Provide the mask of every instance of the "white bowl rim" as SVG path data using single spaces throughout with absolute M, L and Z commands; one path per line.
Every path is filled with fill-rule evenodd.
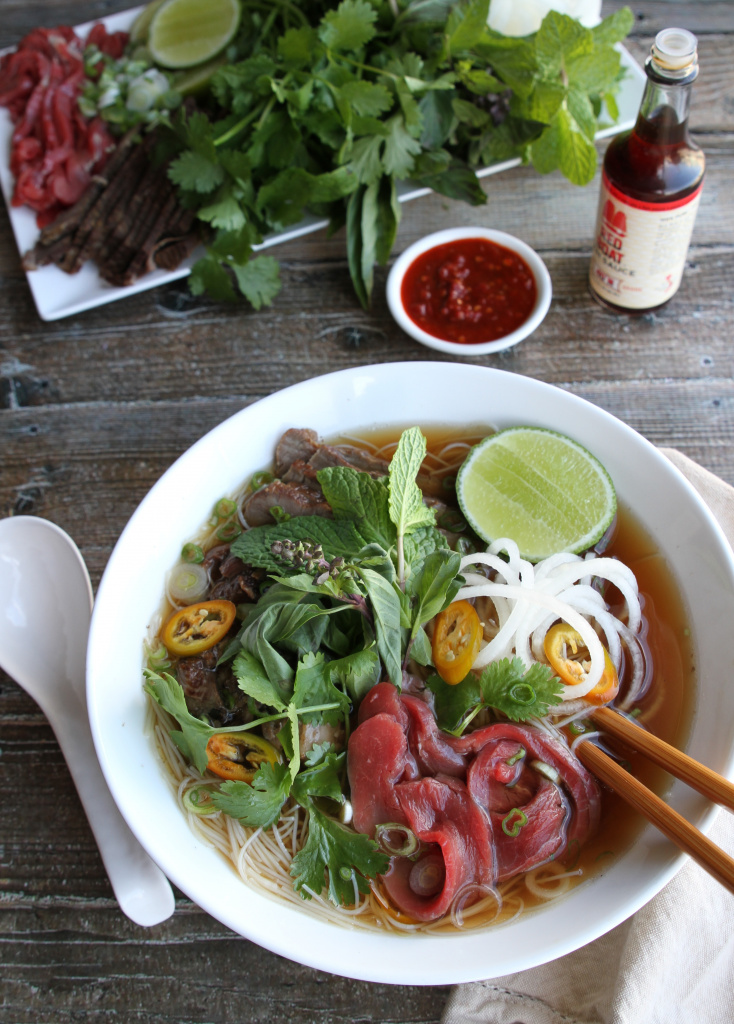
M 423 237 L 412 244 L 399 255 L 389 272 L 386 287 L 387 302 L 393 316 L 400 327 L 417 341 L 437 351 L 466 358 L 500 352 L 517 344 L 535 331 L 547 314 L 552 298 L 552 282 L 545 263 L 534 249 L 516 236 L 500 230 L 481 227 L 454 227 L 440 230 Z M 528 319 L 512 332 L 494 341 L 466 344 L 462 344 L 442 339 L 424 330 L 409 317 L 401 298 L 401 287 L 406 272 L 416 258 L 434 247 L 456 241 L 473 238 L 481 238 L 505 247 L 519 254 L 528 265 L 535 279 L 537 292 L 536 303 Z
M 599 439 L 623 460 L 630 446 L 641 456 L 643 465 L 631 483 L 644 485 L 652 467 L 660 483 L 677 492 L 677 513 L 697 522 L 712 548 L 722 579 L 714 581 L 731 607 L 734 602 L 734 556 L 718 523 L 691 484 L 651 443 L 614 416 L 580 397 L 540 381 L 493 368 L 457 363 L 382 363 L 342 370 L 293 385 L 247 406 L 209 431 L 179 457 L 145 496 L 120 536 L 99 586 L 89 636 L 87 668 L 87 699 L 95 746 L 111 792 L 136 837 L 173 882 L 208 913 L 239 934 L 276 953 L 317 969 L 362 980 L 392 984 L 440 985 L 480 980 L 522 970 L 553 960 L 588 943 L 624 921 L 657 894 L 687 860 L 648 827 L 636 845 L 610 869 L 563 898 L 570 914 L 547 916 L 553 923 L 552 939 L 540 950 L 532 945 L 538 925 L 543 932 L 548 907 L 524 916 L 513 924 L 468 935 L 418 936 L 412 949 L 410 937 L 358 932 L 328 925 L 253 892 L 231 875 L 234 884 L 223 897 L 193 883 L 164 824 L 178 828 L 177 837 L 189 835 L 187 854 L 208 864 L 218 856 L 197 842 L 176 805 L 177 820 L 164 808 L 153 824 L 140 788 L 126 778 L 128 768 L 134 776 L 155 763 L 163 776 L 149 736 L 145 740 L 150 765 L 129 762 L 124 746 L 130 708 L 104 702 L 106 677 L 114 673 L 103 621 L 118 623 L 120 577 L 129 571 L 125 550 L 169 486 L 187 475 L 187 465 L 255 420 L 265 423 L 279 412 L 278 431 L 285 428 L 297 399 L 340 392 L 339 401 L 347 405 L 374 388 L 373 399 L 381 397 L 395 374 L 423 375 L 439 388 L 473 382 L 484 396 L 496 386 L 502 404 L 519 388 L 526 400 L 524 422 L 543 424 L 546 402 L 562 404 L 565 415 L 582 424 L 590 420 L 600 430 Z M 703 831 L 709 831 L 718 810 L 676 782 L 669 800 Z M 728 747 L 715 769 L 731 777 L 734 772 L 734 736 L 731 716 L 717 715 Z M 605 895 L 603 919 L 579 920 L 572 908 L 586 907 L 587 885 L 595 885 L 594 896 Z M 378 422 L 407 425 L 404 417 L 382 415 Z M 642 875 L 642 883 L 630 888 L 629 867 Z M 519 939 L 515 946 L 503 941 L 509 927 Z M 427 415 L 423 425 L 447 422 Z M 725 665 L 718 670 L 722 678 L 732 671 Z M 142 705 L 142 691 L 136 681 L 136 693 Z M 150 775 L 141 775 L 145 782 L 157 783 Z M 243 918 L 242 907 L 255 912 Z M 117 701 L 114 677 L 110 683 Z

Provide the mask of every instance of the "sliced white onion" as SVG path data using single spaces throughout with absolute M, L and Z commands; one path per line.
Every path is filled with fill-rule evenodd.
M 582 698 L 596 686 L 604 673 L 604 648 L 592 620 L 603 633 L 612 662 L 619 671 L 622 663 L 622 644 L 620 633 L 624 630 L 624 641 L 639 677 L 643 660 L 634 638 L 641 625 L 641 610 L 636 579 L 630 569 L 616 559 L 592 556 L 585 558 L 568 553 L 557 553 L 534 566 L 520 557 L 516 542 L 506 539 L 494 541 L 487 551 L 464 556 L 459 566 L 466 581 L 454 600 L 468 600 L 488 596 L 494 603 L 498 626 L 497 634 L 481 648 L 472 667 L 478 669 L 513 653 L 527 665 L 543 660 L 542 647 L 546 632 L 557 619 L 561 619 L 578 632 L 589 652 L 590 668 L 583 683 L 565 684 L 563 694 L 564 703 Z M 609 612 L 602 594 L 591 585 L 595 578 L 607 580 L 619 590 L 627 603 L 628 626 L 621 622 Z M 498 575 L 491 580 L 476 572 L 464 571 L 473 565 L 485 565 Z M 504 551 L 508 558 L 507 562 L 497 556 Z
M 552 595 L 527 588 L 487 582 L 483 585 L 462 587 L 456 595 L 456 600 L 468 599 L 480 596 L 503 597 L 515 600 L 520 607 L 519 617 L 523 610 L 522 604 L 526 603 L 547 609 L 566 622 L 579 633 L 590 654 L 591 666 L 586 679 L 581 683 L 564 686 L 564 699 L 584 696 L 594 688 L 601 678 L 604 668 L 604 651 L 596 632 L 586 619 L 567 604 L 560 601 Z M 473 667 L 478 668 L 488 664 L 492 657 L 484 658 L 485 652 L 491 644 L 479 652 Z

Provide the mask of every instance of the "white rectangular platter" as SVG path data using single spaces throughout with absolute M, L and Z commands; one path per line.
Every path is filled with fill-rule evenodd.
M 102 280 L 93 262 L 86 263 L 78 273 L 70 276 L 54 266 L 47 266 L 27 273 L 28 282 L 39 316 L 46 321 L 61 319 L 135 294 L 187 276 L 199 254 L 195 252 L 190 259 L 172 271 L 154 270 L 127 287 L 115 287 Z M 12 125 L 8 111 L 0 107 L 0 188 L 4 196 L 19 252 L 23 254 L 33 247 L 39 234 L 35 212 L 26 207 L 12 207 L 13 178 L 9 166 Z M 597 133 L 597 139 L 612 135 L 634 126 L 645 81 L 644 72 L 624 47 L 619 47 L 626 74 L 617 97 L 619 121 Z M 295 227 L 268 237 L 257 248 L 264 249 L 325 228 L 328 221 L 314 217 L 307 217 Z M 102 19 L 109 32 L 128 30 L 141 7 L 137 7 Z M 430 189 L 405 183 L 400 189 L 399 200 L 404 202 L 430 194 Z M 519 165 L 519 158 L 481 168 L 477 173 L 480 178 L 501 172 Z M 77 33 L 84 39 L 93 23 L 76 26 Z

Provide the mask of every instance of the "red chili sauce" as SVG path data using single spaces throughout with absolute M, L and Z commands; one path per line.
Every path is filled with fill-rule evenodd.
M 436 246 L 416 258 L 405 274 L 401 289 L 401 299 L 408 317 L 426 332 L 440 339 L 469 345 L 496 340 L 507 335 L 522 325 L 529 317 L 536 303 L 537 288 L 533 274 L 524 259 L 511 250 L 483 238 L 468 238 Z

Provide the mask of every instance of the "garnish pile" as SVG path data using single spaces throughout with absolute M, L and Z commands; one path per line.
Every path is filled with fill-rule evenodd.
M 346 752 L 329 741 L 316 743 L 301 757 L 300 723 L 339 729 L 348 745 L 351 713 L 374 685 L 387 678 L 400 689 L 408 660 L 430 668 L 434 661 L 425 625 L 453 601 L 461 585 L 460 558 L 435 523 L 435 513 L 425 505 L 416 481 L 427 444 L 418 427 L 404 431 L 386 477 L 377 479 L 348 466 L 321 469 L 316 476 L 335 518 L 306 515 L 245 531 L 231 543 L 231 554 L 269 574 L 262 595 L 255 604 L 238 606 L 243 623 L 218 660 L 231 664 L 240 689 L 248 696 L 251 719 L 244 725 L 216 728 L 189 713 L 182 688 L 173 676 L 161 671 L 146 670 L 146 691 L 176 720 L 178 728 L 170 734 L 185 757 L 203 773 L 211 762 L 212 737 L 254 736 L 267 723 L 282 723 L 278 736 L 283 752 L 281 759 L 263 760 L 249 781 L 211 781 L 206 802 L 250 826 L 267 828 L 277 820 L 286 801 L 293 799 L 308 812 L 308 839 L 291 863 L 294 886 L 305 898 L 321 891 L 326 877 L 329 896 L 336 905 L 354 903 L 355 891 L 368 892 L 368 880 L 386 871 L 389 859 L 374 840 L 343 825 L 338 816 L 348 797 L 345 766 Z M 521 660 L 504 658 L 458 686 L 450 686 L 437 675 L 430 676 L 439 726 L 458 735 L 482 707 L 492 707 L 514 722 L 545 714 L 550 704 L 558 704 L 563 686 L 547 665 L 534 665 L 526 672 Z
M 346 225 L 348 261 L 355 292 L 364 306 L 370 302 L 375 264 L 388 261 L 400 218 L 398 183 L 409 181 L 478 206 L 487 202 L 474 168 L 518 156 L 545 174 L 557 168 L 576 185 L 590 182 L 597 165 L 593 141 L 604 102 L 612 118 L 617 115 L 613 94 L 621 79 L 620 57 L 614 46 L 632 28 L 633 16 L 626 8 L 589 30 L 567 16 L 550 11 L 536 34 L 518 39 L 503 36 L 487 28 L 488 0 L 454 4 L 445 0 L 414 0 L 406 4 L 377 0 L 291 0 L 268 9 L 244 3 L 239 35 L 227 54 L 233 62 L 216 71 L 211 82 L 212 105 L 175 122 L 180 151 L 169 172 L 189 203 L 213 232 L 206 256 L 194 265 L 190 282 L 192 291 L 232 300 L 239 289 L 256 308 L 271 302 L 280 288 L 277 263 L 271 255 L 252 257 L 253 247 L 269 234 L 298 224 L 308 212 L 328 218 L 332 231 Z

